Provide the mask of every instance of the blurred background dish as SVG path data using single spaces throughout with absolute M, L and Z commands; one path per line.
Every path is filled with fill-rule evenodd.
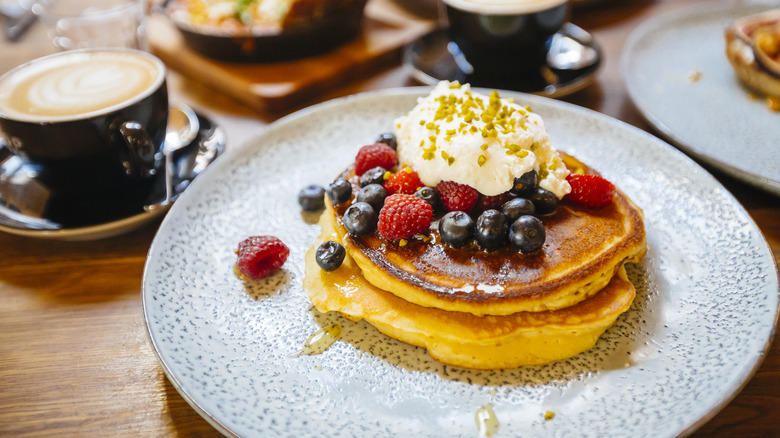
M 601 51 L 598 45 L 588 32 L 571 23 L 566 23 L 548 42 L 547 64 L 542 66 L 538 75 L 525 75 L 498 80 L 482 77 L 461 51 L 457 44 L 451 40 L 445 27 L 441 27 L 417 39 L 405 47 L 402 56 L 404 64 L 410 69 L 413 77 L 423 84 L 433 85 L 442 80 L 458 81 L 480 87 L 499 88 L 526 92 L 555 98 L 565 96 L 580 90 L 591 84 L 601 63 Z
M 187 44 L 197 52 L 213 59 L 238 62 L 271 62 L 302 58 L 327 52 L 349 41 L 360 32 L 364 7 L 367 0 L 169 0 L 163 4 L 164 11 L 182 34 Z
M 764 99 L 760 99 L 740 83 L 726 56 L 724 32 L 736 19 L 780 6 L 779 1 L 753 0 L 740 2 L 727 1 L 709 2 L 676 8 L 647 20 L 631 34 L 624 48 L 622 58 L 622 72 L 629 95 L 645 119 L 660 133 L 683 151 L 710 166 L 761 189 L 780 195 L 780 113 L 769 109 Z

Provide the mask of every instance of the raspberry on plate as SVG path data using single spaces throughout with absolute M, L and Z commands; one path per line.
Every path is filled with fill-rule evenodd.
M 433 214 L 433 210 L 429 203 L 422 199 L 413 195 L 405 194 L 395 194 L 386 198 L 384 206 L 380 212 L 378 223 L 378 231 L 385 238 L 389 240 L 394 240 L 407 238 L 423 232 L 428 229 L 431 223 Z
M 237 266 L 240 272 L 247 277 L 253 280 L 257 280 L 267 277 L 281 267 L 285 262 L 289 254 L 289 248 L 280 240 L 273 236 L 252 236 L 239 243 L 236 253 L 238 256 Z
M 416 172 L 409 167 L 405 167 L 392 175 L 384 184 L 385 189 L 389 195 L 396 194 L 396 193 L 412 195 L 420 188 L 424 186 Z
M 467 185 L 461 184 L 451 181 L 443 181 L 438 184 L 436 188 L 442 203 L 448 211 L 460 211 L 469 212 L 475 205 L 479 197 L 479 192 L 475 189 Z
M 565 196 L 566 199 L 587 207 L 601 207 L 609 204 L 615 192 L 615 186 L 607 180 L 597 175 L 585 174 L 571 174 L 566 178 L 571 187 L 571 192 Z
M 376 143 L 361 147 L 357 154 L 355 161 L 355 174 L 359 176 L 371 169 L 377 167 L 381 167 L 389 170 L 398 164 L 398 160 L 396 151 L 386 144 L 382 143 Z

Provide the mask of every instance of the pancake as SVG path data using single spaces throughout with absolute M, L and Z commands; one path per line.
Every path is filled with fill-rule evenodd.
M 507 315 L 526 311 L 535 312 L 565 308 L 581 302 L 605 287 L 626 262 L 637 262 L 646 252 L 645 234 L 641 210 L 618 190 L 609 205 L 598 208 L 588 208 L 564 200 L 554 213 L 540 218 L 545 226 L 547 238 L 542 250 L 523 255 L 510 245 L 489 252 L 474 246 L 456 248 L 443 244 L 437 230 L 438 222 L 434 220 L 426 237 L 410 239 L 404 246 L 389 242 L 375 231 L 370 235 L 358 237 L 348 234 L 340 220 L 349 203 L 334 207 L 328 203 L 324 214 L 331 217 L 340 240 L 369 283 L 414 304 L 450 311 L 471 313 L 475 315 Z M 568 168 L 581 173 L 596 173 L 572 157 L 561 153 Z
M 634 286 L 627 280 L 622 264 L 601 291 L 573 306 L 559 310 L 536 312 L 521 312 L 504 316 L 479 316 L 469 313 L 447 311 L 413 304 L 377 287 L 365 279 L 361 269 L 349 255 L 339 269 L 329 272 L 320 269 L 315 260 L 314 254 L 318 245 L 325 240 L 340 241 L 333 215 L 325 213 L 320 218 L 321 237 L 306 254 L 304 285 L 313 304 L 320 312 L 337 311 L 352 321 L 365 320 L 383 333 L 398 340 L 427 349 L 436 360 L 449 365 L 481 369 L 499 369 L 544 364 L 574 356 L 593 347 L 601 334 L 614 323 L 618 316 L 629 308 L 635 296 Z

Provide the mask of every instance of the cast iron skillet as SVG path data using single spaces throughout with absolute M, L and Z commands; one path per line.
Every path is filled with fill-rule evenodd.
M 203 55 L 217 60 L 235 62 L 272 62 L 296 59 L 325 53 L 353 39 L 360 32 L 364 6 L 367 0 L 354 0 L 341 10 L 288 26 L 280 30 L 256 29 L 244 31 L 232 31 L 198 25 L 173 19 L 171 15 L 173 1 L 167 0 L 162 4 L 162 11 L 180 31 L 186 43 L 194 50 Z

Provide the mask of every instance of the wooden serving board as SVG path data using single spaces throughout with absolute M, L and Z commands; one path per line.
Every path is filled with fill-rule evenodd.
M 416 16 L 400 7 L 392 0 L 370 0 L 366 7 L 363 22 L 363 29 L 356 39 L 326 54 L 297 60 L 275 63 L 232 63 L 214 60 L 201 55 L 188 47 L 182 36 L 171 22 L 163 15 L 155 15 L 149 18 L 148 29 L 150 50 L 164 61 L 168 67 L 215 90 L 226 94 L 257 110 L 271 112 L 280 112 L 291 109 L 333 89 L 346 84 L 382 67 L 398 62 L 401 47 L 433 28 L 434 22 L 428 18 Z

